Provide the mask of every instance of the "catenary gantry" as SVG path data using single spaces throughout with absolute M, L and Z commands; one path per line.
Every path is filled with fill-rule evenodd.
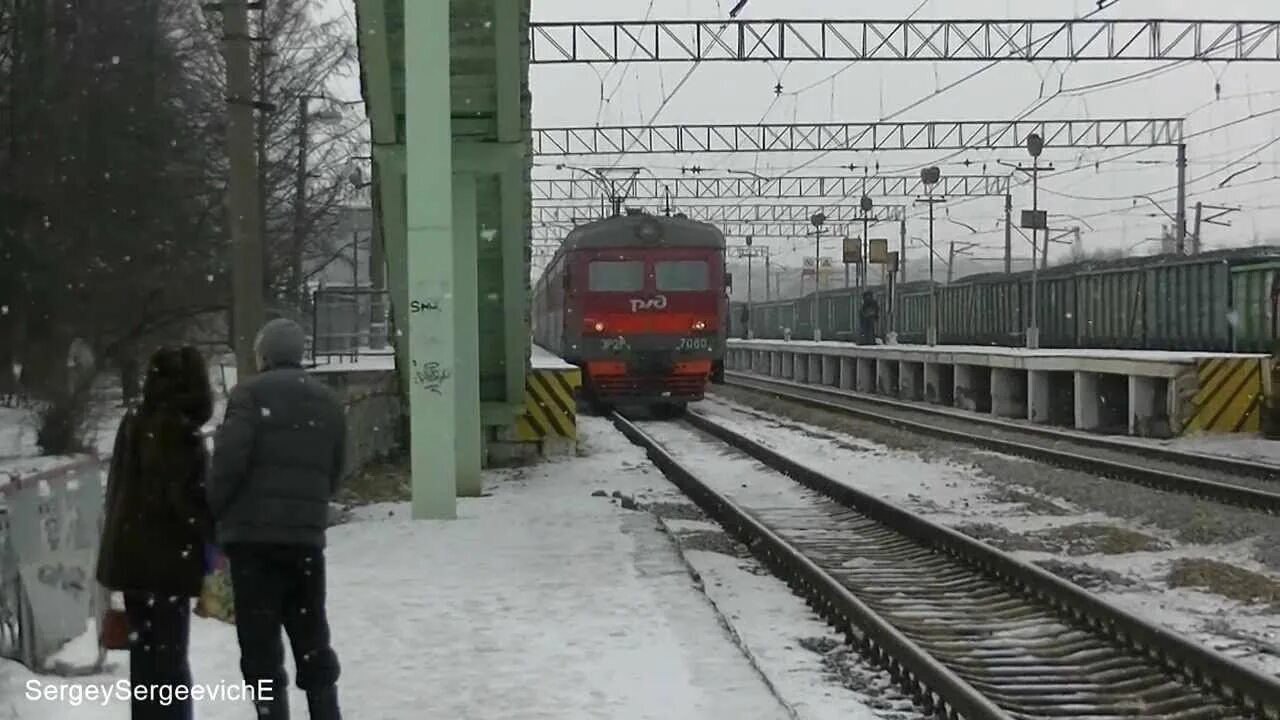
M 1280 21 L 1264 21 L 1146 19 L 904 20 L 777 19 L 769 20 L 710 21 L 682 20 L 536 23 L 530 29 L 534 64 L 699 61 L 924 61 L 1200 61 L 1273 62 L 1280 60 Z
M 1175 118 L 1124 118 L 1077 120 L 981 120 L 906 122 L 747 124 L 691 124 L 542 128 L 534 130 L 533 150 L 542 156 L 582 156 L 586 155 L 745 152 L 866 151 L 913 150 L 986 150 L 1023 148 L 1028 134 L 1037 133 L 1043 138 L 1045 148 L 1175 147 L 1183 142 L 1183 120 Z
M 773 199 L 886 197 L 914 197 L 927 193 L 920 176 L 839 176 L 797 175 L 770 177 L 717 176 L 639 177 L 619 182 L 629 200 L 661 200 L 686 201 L 692 199 L 747 198 Z M 1007 175 L 957 175 L 943 177 L 933 192 L 948 197 L 971 197 L 1002 196 L 1010 192 L 1011 178 Z M 598 199 L 602 193 L 599 180 L 584 178 L 533 179 L 533 197 L 535 202 L 581 201 Z
M 834 223 L 861 221 L 863 217 L 859 208 L 848 204 L 835 203 L 824 205 L 808 204 L 743 203 L 707 204 L 686 204 L 674 208 L 692 219 L 716 224 L 789 223 L 806 226 L 815 213 L 824 213 L 827 222 Z M 553 224 L 586 220 L 600 215 L 599 205 L 583 204 L 575 205 L 535 205 L 533 209 L 534 222 Z M 906 207 L 901 205 L 875 206 L 868 216 L 874 222 L 900 221 L 905 219 Z M 653 212 L 662 212 L 651 202 L 646 210 Z

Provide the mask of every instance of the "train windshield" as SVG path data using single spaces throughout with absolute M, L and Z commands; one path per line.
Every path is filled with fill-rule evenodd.
M 590 263 L 588 277 L 590 292 L 636 292 L 644 290 L 645 278 L 645 267 L 643 261 L 594 261 Z
M 654 266 L 656 285 L 656 289 L 660 292 L 699 291 L 706 291 L 710 289 L 709 267 L 707 262 L 702 260 L 683 260 L 681 261 L 664 261 L 656 262 Z

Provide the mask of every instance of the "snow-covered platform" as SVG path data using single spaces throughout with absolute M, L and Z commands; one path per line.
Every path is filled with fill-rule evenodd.
M 624 508 L 614 497 L 593 496 L 594 491 L 620 491 L 628 496 L 666 485 L 642 454 L 602 420 L 593 419 L 583 456 L 520 470 L 492 471 L 484 476 L 488 497 L 460 500 L 457 521 L 413 521 L 405 504 L 377 505 L 356 510 L 354 520 L 330 530 L 327 554 L 328 606 L 334 642 L 343 669 L 340 691 L 346 716 L 357 718 L 467 718 L 471 720 L 586 720 L 594 717 L 633 720 L 778 720 L 792 716 L 736 642 L 652 513 Z M 127 702 L 72 706 L 68 700 L 28 700 L 29 681 L 66 687 L 100 685 L 128 677 L 128 655 L 110 653 L 111 672 L 82 678 L 35 677 L 18 664 L 0 661 L 0 705 L 12 720 L 124 720 L 129 714 Z M 215 689 L 239 682 L 239 653 L 233 627 L 198 618 L 193 619 L 191 657 L 195 682 Z M 205 720 L 234 720 L 253 713 L 244 702 L 203 699 L 194 714 Z M 61 653 L 68 660 L 93 655 L 92 631 Z M 290 687 L 295 716 L 305 713 L 305 699 Z
M 766 340 L 729 340 L 726 367 L 732 370 L 952 406 L 974 411 L 1088 430 L 1148 436 L 1176 436 L 1201 432 L 1258 432 L 1262 400 L 1269 389 L 1271 358 L 1264 355 L 1088 349 L 1057 350 L 978 346 L 856 345 L 837 342 Z
M 570 371 L 577 370 L 577 367 L 565 361 L 550 351 L 536 344 L 532 344 L 531 361 L 531 369 L 538 370 L 549 370 Z

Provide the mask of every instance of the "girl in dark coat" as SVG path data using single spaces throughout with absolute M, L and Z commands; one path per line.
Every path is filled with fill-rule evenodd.
M 213 540 L 213 523 L 203 489 L 208 454 L 200 430 L 212 415 L 212 392 L 205 363 L 195 348 L 161 349 L 151 358 L 140 407 L 126 414 L 117 433 L 109 474 L 97 578 L 105 588 L 123 593 L 130 629 L 130 678 L 133 685 L 170 686 L 164 693 L 171 702 L 132 700 L 132 719 L 186 719 L 192 716 L 190 700 L 176 700 L 178 686 L 191 686 L 188 656 L 191 598 L 199 596 L 204 576 L 204 545 Z

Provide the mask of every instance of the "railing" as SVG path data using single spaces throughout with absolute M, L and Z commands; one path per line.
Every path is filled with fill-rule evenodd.
M 327 364 L 335 362 L 356 362 L 362 357 L 379 357 L 394 354 L 390 341 L 391 317 L 388 291 L 369 288 L 327 288 L 315 291 L 312 298 L 311 329 L 307 353 L 315 364 Z
M 90 618 L 100 619 L 106 604 L 106 595 L 95 579 L 104 492 L 104 469 L 100 459 L 85 458 L 34 474 L 11 476 L 7 484 L 0 486 L 0 657 L 15 659 L 35 671 L 52 670 L 65 673 L 75 670 L 46 667 L 49 658 L 67 642 L 88 631 Z M 100 651 L 94 668 L 101 666 L 106 654 Z

